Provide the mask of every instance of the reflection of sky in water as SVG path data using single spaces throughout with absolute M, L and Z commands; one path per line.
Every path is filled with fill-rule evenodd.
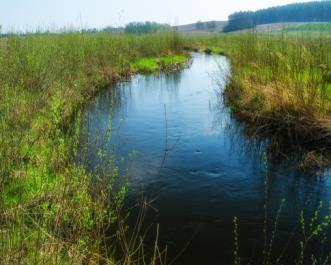
M 201 55 L 194 55 L 193 66 L 178 73 L 169 75 L 136 76 L 131 82 L 123 83 L 112 89 L 101 92 L 92 105 L 87 110 L 88 146 L 87 157 L 91 167 L 97 161 L 96 150 L 105 144 L 104 134 L 112 120 L 112 133 L 109 151 L 115 154 L 121 169 L 125 171 L 130 180 L 131 186 L 130 198 L 134 199 L 143 191 L 147 195 L 156 197 L 155 206 L 160 210 L 158 219 L 164 232 L 163 241 L 170 242 L 175 251 L 183 247 L 193 234 L 198 233 L 192 244 L 191 255 L 197 248 L 202 252 L 201 257 L 209 257 L 211 262 L 221 259 L 215 250 L 216 246 L 225 250 L 223 257 L 232 251 L 226 241 L 232 239 L 232 216 L 239 216 L 243 233 L 243 245 L 250 246 L 256 243 L 256 233 L 261 230 L 265 197 L 265 167 L 262 161 L 263 142 L 252 145 L 244 135 L 241 126 L 231 116 L 222 103 L 222 94 L 219 90 L 219 85 L 224 88 L 225 80 L 213 78 L 216 71 L 220 77 L 228 71 L 226 60 L 221 57 Z M 321 199 L 327 203 L 331 198 L 331 190 L 330 171 L 323 177 L 304 175 L 288 165 L 280 163 L 269 165 L 269 193 L 268 204 L 273 217 L 283 198 L 288 199 L 281 218 L 285 225 L 281 225 L 281 232 L 288 235 L 296 224 L 299 211 L 305 209 L 311 213 Z M 200 256 L 194 255 L 187 259 L 199 264 Z

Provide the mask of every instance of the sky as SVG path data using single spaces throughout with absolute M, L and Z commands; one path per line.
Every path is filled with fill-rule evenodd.
M 65 27 L 84 28 L 100 28 L 108 26 L 119 27 L 133 21 L 152 21 L 174 25 L 179 25 L 193 23 L 197 21 L 222 20 L 227 20 L 228 15 L 236 11 L 249 10 L 255 10 L 263 8 L 297 2 L 309 2 L 304 0 L 290 1 L 292 0 L 193 0 L 0 0 L 0 24 L 3 32 L 10 31 L 32 31 L 38 29 L 47 29 L 54 30 Z

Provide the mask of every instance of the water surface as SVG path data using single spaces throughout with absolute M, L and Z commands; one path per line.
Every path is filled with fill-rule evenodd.
M 303 208 L 309 216 L 321 200 L 326 203 L 331 200 L 331 181 L 327 172 L 322 176 L 303 174 L 294 167 L 283 163 L 268 163 L 264 155 L 264 143 L 254 144 L 245 135 L 242 125 L 234 119 L 223 103 L 222 94 L 229 71 L 229 65 L 225 57 L 194 54 L 191 67 L 175 74 L 165 75 L 136 76 L 129 82 L 119 84 L 115 87 L 101 92 L 86 110 L 88 129 L 88 166 L 92 167 L 98 163 L 97 149 L 107 144 L 110 154 L 115 154 L 117 165 L 129 177 L 130 185 L 127 203 L 133 203 L 143 195 L 154 199 L 153 206 L 158 210 L 151 213 L 146 222 L 160 223 L 160 246 L 168 245 L 169 261 L 181 253 L 174 264 L 231 264 L 233 249 L 233 216 L 238 217 L 239 227 L 240 252 L 244 260 L 255 259 L 261 256 L 260 248 L 263 243 L 263 227 L 264 217 L 263 206 L 267 201 L 269 222 L 271 226 L 282 199 L 286 199 L 280 219 L 279 229 L 275 241 L 275 252 L 282 249 L 297 227 L 299 213 Z M 285 263 L 292 264 L 289 258 L 295 254 L 295 245 L 291 243 L 284 258 Z M 111 139 L 109 144 L 103 137 L 111 122 Z M 265 186 L 266 176 L 269 190 L 267 197 Z

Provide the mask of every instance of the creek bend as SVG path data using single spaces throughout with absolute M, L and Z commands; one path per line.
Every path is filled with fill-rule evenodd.
M 233 264 L 233 217 L 238 217 L 240 253 L 244 261 L 258 259 L 263 241 L 264 205 L 267 200 L 269 227 L 273 226 L 274 219 L 283 199 L 286 199 L 280 217 L 277 235 L 275 241 L 274 252 L 281 251 L 291 235 L 297 230 L 300 211 L 303 210 L 310 216 L 322 200 L 326 207 L 331 198 L 331 182 L 329 170 L 321 176 L 305 174 L 293 167 L 281 162 L 266 165 L 264 154 L 264 142 L 252 146 L 241 125 L 232 115 L 222 101 L 222 91 L 225 87 L 230 65 L 225 57 L 193 53 L 193 64 L 188 68 L 172 74 L 161 74 L 145 76 L 137 75 L 129 82 L 120 83 L 114 87 L 100 92 L 91 105 L 85 108 L 85 126 L 88 132 L 83 140 L 87 145 L 87 166 L 91 168 L 98 163 L 97 150 L 106 144 L 109 155 L 113 154 L 122 173 L 128 177 L 129 185 L 127 204 L 132 204 L 143 196 L 154 199 L 152 205 L 157 211 L 148 215 L 146 221 L 160 224 L 160 247 L 167 245 L 170 261 L 185 248 L 185 251 L 176 259 L 175 264 Z M 289 246 L 283 260 L 284 264 L 291 264 L 291 257 L 297 254 L 297 244 L 295 240 Z M 111 122 L 110 142 L 103 138 Z M 268 196 L 265 195 L 265 183 L 267 175 Z

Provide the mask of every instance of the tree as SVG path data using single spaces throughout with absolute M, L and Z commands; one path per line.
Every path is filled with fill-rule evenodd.
M 228 32 L 238 30 L 255 27 L 256 23 L 254 17 L 254 12 L 238 12 L 229 16 L 229 23 L 225 26 L 224 31 L 224 32 Z
M 196 29 L 201 30 L 205 29 L 205 24 L 203 22 L 199 21 L 196 23 Z
M 103 28 L 102 31 L 105 32 L 112 33 L 117 31 L 117 29 L 111 26 L 110 26 Z
M 215 27 L 217 26 L 215 21 L 208 21 L 210 22 L 206 22 L 206 27 L 209 29 L 217 28 Z
M 148 21 L 143 23 L 141 22 L 132 22 L 126 25 L 124 30 L 126 33 L 137 34 L 141 34 L 154 33 L 161 30 L 169 29 L 170 27 L 170 25 L 166 24 L 161 24 L 154 22 L 150 22 Z

